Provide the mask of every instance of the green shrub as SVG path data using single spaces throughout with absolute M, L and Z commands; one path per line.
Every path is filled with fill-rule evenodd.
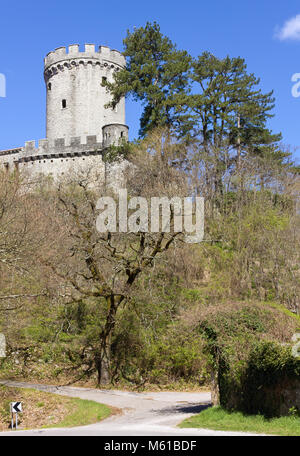
M 241 407 L 245 413 L 254 414 L 258 413 L 269 417 L 280 416 L 282 413 L 287 415 L 292 406 L 297 409 L 294 404 L 290 407 L 284 404 L 284 390 L 292 390 L 296 388 L 300 388 L 300 361 L 292 355 L 290 346 L 281 346 L 273 342 L 263 342 L 256 346 L 251 352 L 247 362 L 247 366 L 242 376 L 241 387 Z
M 300 388 L 300 361 L 292 356 L 290 340 L 298 325 L 298 320 L 277 308 L 264 305 L 235 304 L 217 308 L 218 311 L 207 312 L 206 318 L 201 321 L 198 328 L 207 340 L 206 349 L 211 358 L 211 365 L 218 390 L 220 406 L 228 410 L 237 410 L 249 414 L 261 414 L 267 417 L 288 415 L 290 408 L 295 406 L 299 408 L 300 404 L 297 398 L 296 390 Z

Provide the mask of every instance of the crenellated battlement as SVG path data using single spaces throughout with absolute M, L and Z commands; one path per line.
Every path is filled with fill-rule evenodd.
M 81 63 L 87 63 L 86 61 L 90 60 L 92 64 L 102 64 L 106 63 L 112 65 L 116 65 L 120 67 L 124 67 L 126 63 L 125 58 L 119 51 L 110 48 L 106 46 L 99 46 L 96 51 L 95 44 L 85 44 L 84 51 L 80 51 L 79 44 L 74 44 L 67 47 L 60 47 L 48 53 L 44 60 L 45 68 L 45 72 L 51 65 L 65 64 L 69 64 L 71 67 L 79 64 L 78 60 L 81 60 Z M 68 67 L 70 66 L 66 65 L 64 66 Z
M 38 145 L 36 145 L 36 141 L 29 141 L 25 142 L 24 148 L 22 149 L 24 157 L 34 157 L 40 155 L 48 155 L 50 152 L 52 156 L 53 155 L 62 153 L 66 152 L 70 150 L 71 152 L 86 151 L 103 150 L 103 142 L 98 139 L 96 135 L 89 135 L 91 136 L 77 137 L 72 137 L 67 140 L 64 138 L 57 138 L 53 142 L 46 139 L 42 139 L 38 141 Z
M 4 150 L 0 150 L 0 157 L 3 156 L 13 155 L 20 154 L 23 150 L 23 148 L 13 148 L 15 149 Z
M 24 147 L 16 148 L 16 149 L 0 151 L 0 161 L 4 162 L 8 160 L 16 162 L 25 162 L 37 160 L 42 158 L 44 159 L 64 156 L 78 156 L 78 154 L 83 153 L 93 154 L 101 152 L 103 148 L 103 143 L 97 140 L 96 136 L 90 135 L 92 136 L 80 137 L 71 137 L 69 141 L 67 141 L 63 138 L 59 138 L 54 141 L 54 144 L 46 139 L 39 140 L 37 145 L 35 140 L 31 141 L 26 141 Z

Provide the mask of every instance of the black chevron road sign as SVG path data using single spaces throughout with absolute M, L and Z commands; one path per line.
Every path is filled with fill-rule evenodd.
M 12 402 L 11 405 L 11 412 L 14 413 L 18 413 L 22 412 L 22 403 L 20 402 Z

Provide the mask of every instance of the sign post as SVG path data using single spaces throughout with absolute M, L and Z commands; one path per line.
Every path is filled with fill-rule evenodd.
M 14 413 L 15 415 L 15 427 L 17 430 L 18 426 L 18 413 L 22 413 L 22 403 L 20 402 L 12 402 L 10 403 L 11 419 L 11 424 L 12 430 L 14 427 Z
M 6 340 L 4 334 L 0 333 L 0 358 L 5 358 L 6 356 Z

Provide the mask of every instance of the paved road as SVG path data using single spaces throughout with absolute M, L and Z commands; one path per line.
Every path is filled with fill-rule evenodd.
M 122 409 L 122 414 L 113 416 L 99 423 L 73 428 L 58 428 L 24 431 L 2 432 L 1 436 L 7 435 L 22 436 L 105 436 L 187 436 L 252 435 L 244 433 L 215 431 L 203 429 L 181 429 L 175 426 L 186 418 L 198 413 L 210 405 L 211 397 L 210 393 L 160 392 L 154 393 L 137 393 L 114 390 L 104 390 L 76 387 L 60 387 L 9 381 L 0 381 L 0 383 L 17 387 L 32 388 L 61 395 L 82 398 L 109 405 Z

